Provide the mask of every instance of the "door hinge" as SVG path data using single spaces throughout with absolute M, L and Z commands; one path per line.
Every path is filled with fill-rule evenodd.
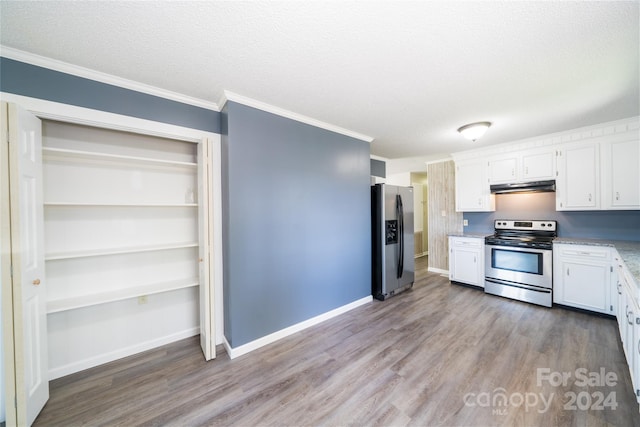
M 610 305 L 610 311 L 613 311 L 613 305 Z

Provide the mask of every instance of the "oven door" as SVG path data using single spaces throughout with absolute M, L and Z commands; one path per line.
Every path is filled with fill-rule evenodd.
M 493 279 L 522 284 L 552 289 L 552 250 L 546 249 L 539 249 L 520 247 L 502 246 L 485 244 L 485 275 L 487 279 Z

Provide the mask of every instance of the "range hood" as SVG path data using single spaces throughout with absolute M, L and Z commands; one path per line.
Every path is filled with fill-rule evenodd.
M 490 191 L 494 194 L 499 194 L 523 192 L 555 192 L 556 188 L 555 180 L 548 180 L 544 181 L 538 181 L 522 183 L 500 184 L 490 185 Z

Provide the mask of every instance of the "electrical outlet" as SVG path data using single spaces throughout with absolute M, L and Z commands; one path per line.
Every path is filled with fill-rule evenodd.
M 467 219 L 463 219 L 463 226 L 468 226 L 468 221 Z
M 138 304 L 141 305 L 147 304 L 147 296 L 145 295 L 138 297 Z

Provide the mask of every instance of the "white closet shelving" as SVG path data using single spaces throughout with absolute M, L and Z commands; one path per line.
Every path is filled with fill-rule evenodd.
M 115 162 L 123 164 L 128 163 L 134 165 L 163 166 L 167 166 L 191 168 L 197 168 L 197 162 L 189 162 L 169 160 L 137 156 L 122 155 L 106 153 L 87 151 L 48 147 L 43 147 L 43 155 L 51 159 L 55 158 L 67 161 L 77 160 L 83 162 L 91 161 L 98 162 Z
M 106 292 L 98 292 L 86 295 L 80 295 L 57 300 L 49 300 L 47 304 L 47 313 L 50 314 L 80 308 L 144 296 L 181 289 L 198 286 L 199 282 L 199 278 L 192 278 L 189 280 L 181 280 L 162 282 L 157 282 L 152 284 L 132 286 L 124 289 L 118 289 Z
M 122 132 L 54 122 L 44 122 L 43 167 L 45 218 L 45 254 L 47 277 L 47 310 L 50 315 L 126 300 L 199 286 L 198 271 L 197 144 Z M 187 317 L 197 317 L 197 300 Z M 145 314 L 152 320 L 158 314 Z

